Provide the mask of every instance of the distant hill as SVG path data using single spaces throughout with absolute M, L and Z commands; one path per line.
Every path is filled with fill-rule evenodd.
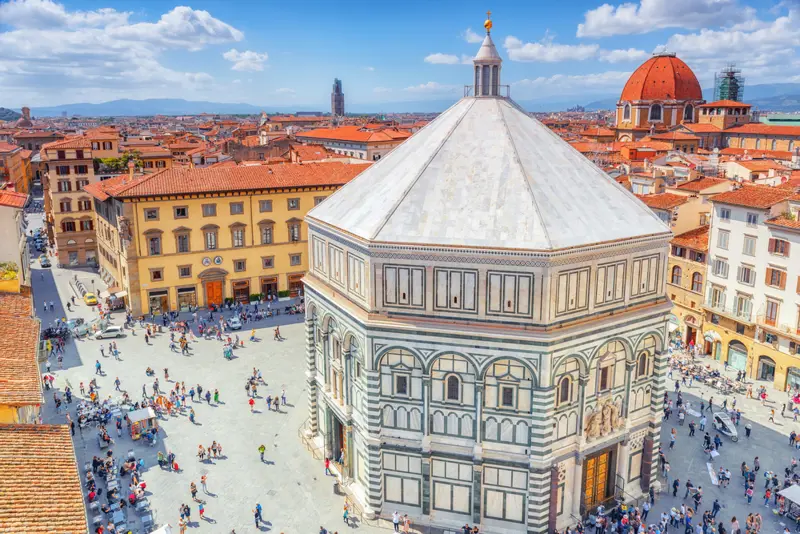
M 15 121 L 21 118 L 21 114 L 10 109 L 0 107 L 0 121 Z
M 245 114 L 256 114 L 262 111 L 262 107 L 241 103 L 223 103 L 200 101 L 189 101 L 182 99 L 148 99 L 142 100 L 122 99 L 97 104 L 87 103 L 79 103 L 48 107 L 32 108 L 32 116 L 45 117 L 61 116 L 64 111 L 69 116 L 99 117 L 108 116 L 141 116 L 164 115 L 194 115 L 202 113 Z

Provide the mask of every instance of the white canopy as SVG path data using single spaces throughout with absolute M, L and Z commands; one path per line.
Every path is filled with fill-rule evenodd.
M 137 410 L 128 413 L 128 418 L 133 422 L 135 422 L 157 417 L 153 409 L 149 407 Z
M 172 534 L 171 526 L 168 524 L 165 525 L 152 532 L 151 534 Z
M 796 485 L 792 485 L 784 489 L 779 492 L 779 495 L 783 496 L 786 499 L 796 504 L 800 504 L 800 486 Z

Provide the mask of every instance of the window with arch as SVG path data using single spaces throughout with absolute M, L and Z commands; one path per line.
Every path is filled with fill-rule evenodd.
M 659 104 L 654 104 L 650 107 L 649 114 L 649 121 L 662 121 L 662 106 Z
M 623 111 L 623 121 L 630 121 L 631 117 L 631 108 L 630 104 L 626 103 L 624 106 Z
M 431 402 L 435 403 L 440 402 L 459 402 L 470 406 L 474 404 L 476 373 L 474 366 L 465 358 L 457 354 L 442 354 L 435 358 L 430 368 L 431 386 Z
M 773 139 L 771 142 L 771 146 L 770 150 L 774 151 L 777 150 L 777 141 Z
M 756 139 L 755 148 L 757 150 L 761 148 L 761 141 L 760 139 Z
M 615 372 L 617 362 L 624 362 L 626 355 L 625 345 L 620 341 L 610 341 L 603 346 L 599 352 L 599 358 L 596 363 L 595 392 L 603 392 L 612 390 L 616 382 Z
M 650 376 L 651 365 L 651 361 L 654 357 L 657 343 L 655 336 L 649 335 L 640 343 L 639 354 L 636 364 L 636 379 Z
M 702 293 L 703 281 L 702 273 L 696 272 L 692 276 L 692 292 Z
M 559 405 L 571 402 L 572 388 L 572 379 L 568 376 L 563 376 L 558 385 L 558 400 L 557 404 Z
M 452 375 L 447 378 L 446 385 L 446 396 L 447 400 L 459 401 L 461 397 L 461 384 L 459 379 L 456 375 Z
M 689 122 L 693 121 L 694 115 L 694 109 L 692 105 L 688 103 L 684 109 L 684 118 L 683 116 L 684 121 L 688 121 Z
M 733 147 L 733 138 L 728 138 L 726 142 L 726 145 L 729 147 Z
M 639 356 L 637 364 L 637 379 L 648 375 L 648 355 L 646 352 L 642 352 Z
M 739 148 L 745 148 L 745 138 L 739 138 Z
M 497 361 L 487 369 L 484 381 L 486 394 L 484 398 L 484 404 L 488 409 L 511 410 L 529 412 L 531 407 L 531 397 L 533 382 L 531 373 L 527 367 L 518 361 L 506 359 Z
M 677 265 L 673 267 L 672 272 L 671 283 L 677 285 L 681 285 L 682 271 L 681 267 Z
M 381 395 L 417 399 L 421 398 L 422 383 L 422 369 L 416 357 L 409 351 L 402 349 L 391 349 L 380 359 Z
M 794 151 L 795 147 L 795 143 L 793 140 L 789 142 L 788 150 L 790 151 Z

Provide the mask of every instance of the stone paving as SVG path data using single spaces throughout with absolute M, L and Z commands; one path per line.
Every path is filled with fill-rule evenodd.
M 120 439 L 110 425 L 116 444 L 111 448 L 119 458 L 131 450 L 146 461 L 144 477 L 157 524 L 177 525 L 179 504 L 192 505 L 191 527 L 218 534 L 256 532 L 252 510 L 260 502 L 266 522 L 260 528 L 260 532 L 315 533 L 321 524 L 338 531 L 343 526 L 341 516 L 344 497 L 333 495 L 333 477 L 325 477 L 322 461 L 314 460 L 297 435 L 307 415 L 307 393 L 305 389 L 305 338 L 301 315 L 277 317 L 260 322 L 257 343 L 249 343 L 250 324 L 239 333 L 245 344 L 230 361 L 223 359 L 221 342 L 200 340 L 193 344 L 190 357 L 169 351 L 169 333 L 158 334 L 148 347 L 141 330 L 118 340 L 121 361 L 101 356 L 97 340 L 69 341 L 62 371 L 53 357 L 51 361 L 57 389 L 62 390 L 68 380 L 77 396 L 80 381 L 87 385 L 94 376 L 94 361 L 100 360 L 105 375 L 96 377 L 102 398 L 121 395 L 114 391 L 114 379 L 119 376 L 122 388 L 134 399 L 140 398 L 143 383 L 151 393 L 153 379 L 144 375 L 148 365 L 157 371 L 162 390 L 181 379 L 187 386 L 201 384 L 204 389 L 220 389 L 220 404 L 190 403 L 196 413 L 196 425 L 183 414 L 160 421 L 162 432 L 157 446 L 152 448 L 140 440 L 134 443 L 124 429 Z M 38 269 L 38 261 L 33 276 L 35 304 L 45 326 L 61 316 L 91 318 L 96 312 L 76 298 L 75 312 L 67 312 L 61 305 L 73 295 L 68 280 L 77 275 L 90 287 L 95 273 L 63 269 Z M 93 429 L 76 430 L 74 439 L 79 466 L 101 453 Z M 255 412 L 251 413 L 244 384 L 254 367 L 260 369 L 268 385 L 259 388 Z M 197 503 L 193 503 L 188 488 L 193 480 L 200 489 L 200 477 L 205 473 L 208 478 L 208 495 L 200 490 L 200 496 L 205 502 L 206 521 L 199 520 Z M 223 457 L 201 463 L 196 456 L 198 444 L 208 447 L 214 439 L 223 446 Z M 44 423 L 66 423 L 64 412 L 56 415 L 52 391 L 45 391 Z M 159 450 L 175 452 L 180 473 L 160 469 L 155 459 Z M 264 396 L 279 394 L 285 387 L 288 403 L 277 413 L 266 409 Z M 273 341 L 273 325 L 281 323 L 282 342 Z M 54 301 L 55 312 L 42 312 L 42 301 Z M 129 511 L 130 525 L 136 533 L 139 528 L 134 511 Z M 262 463 L 257 449 L 263 443 L 268 450 Z M 125 317 L 120 311 L 114 315 L 113 324 L 121 324 Z M 163 369 L 169 368 L 170 384 L 164 382 Z M 365 532 L 378 529 L 362 524 L 358 530 Z M 68 407 L 75 420 L 75 403 Z M 122 478 L 123 489 L 129 482 L 128 477 Z
M 800 432 L 800 423 L 794 423 L 791 415 L 787 410 L 784 418 L 780 414 L 782 405 L 787 399 L 786 394 L 771 389 L 770 384 L 764 383 L 768 389 L 768 402 L 764 407 L 756 399 L 748 399 L 742 394 L 724 396 L 702 383 L 694 382 L 691 388 L 682 386 L 684 401 L 691 401 L 692 411 L 699 411 L 701 399 L 707 404 L 709 397 L 713 397 L 716 412 L 727 397 L 729 407 L 736 398 L 736 407 L 742 411 L 742 419 L 738 429 L 739 441 L 734 443 L 727 437 L 720 435 L 723 444 L 712 466 L 715 471 L 722 465 L 731 471 L 732 479 L 727 489 L 714 485 L 708 467 L 708 455 L 703 452 L 703 432 L 697 430 L 694 437 L 689 437 L 688 423 L 693 420 L 697 423 L 700 417 L 687 416 L 684 426 L 679 426 L 676 413 L 663 424 L 661 443 L 670 464 L 669 480 L 658 477 L 664 486 L 650 514 L 650 521 L 656 521 L 660 513 L 684 502 L 689 506 L 693 504 L 691 498 L 684 500 L 686 479 L 690 479 L 695 486 L 702 486 L 704 497 L 699 512 L 710 509 L 715 499 L 719 499 L 723 509 L 716 519 L 724 521 L 728 531 L 732 516 L 737 516 L 744 531 L 744 520 L 749 513 L 761 513 L 764 523 L 761 533 L 783 532 L 786 523 L 782 517 L 773 514 L 774 505 L 764 506 L 764 472 L 775 471 L 783 483 L 784 468 L 790 465 L 792 457 L 800 458 L 800 452 L 787 444 L 790 431 Z M 755 456 L 759 457 L 761 469 L 756 480 L 753 502 L 748 505 L 745 499 L 741 463 L 745 462 L 752 468 Z M 699 358 L 699 362 L 710 364 L 728 376 L 735 377 L 735 371 L 722 369 L 721 365 L 707 358 Z M 674 450 L 669 450 L 669 434 L 673 427 L 678 433 Z M 681 488 L 673 499 L 671 485 L 676 477 L 680 480 Z M 674 404 L 676 397 L 673 380 L 668 379 L 668 392 Z M 710 424 L 710 412 L 706 411 L 709 423 L 706 428 L 713 440 L 715 433 Z M 745 426 L 748 422 L 752 427 L 751 438 L 745 437 Z M 769 422 L 770 411 L 774 407 L 776 411 L 776 423 Z M 754 382 L 754 389 L 762 383 Z M 789 528 L 794 530 L 794 524 L 788 524 Z

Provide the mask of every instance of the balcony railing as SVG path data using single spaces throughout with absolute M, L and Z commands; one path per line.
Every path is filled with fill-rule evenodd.
M 756 322 L 760 325 L 771 331 L 777 332 L 800 338 L 800 328 L 796 325 L 785 323 L 779 323 L 776 319 L 760 313 L 756 318 Z
M 736 320 L 749 323 L 752 323 L 752 311 L 748 310 L 740 310 L 733 306 L 726 306 L 713 303 L 711 299 L 706 299 L 704 306 L 715 313 L 727 316 Z

